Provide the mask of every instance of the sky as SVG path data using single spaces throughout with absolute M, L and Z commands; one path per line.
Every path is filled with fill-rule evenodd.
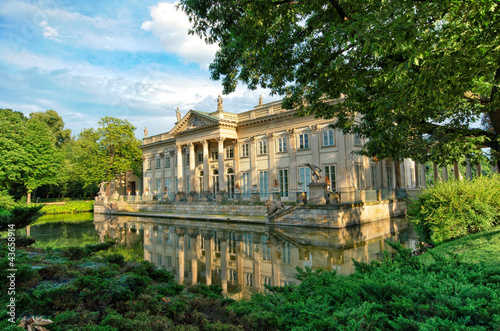
M 171 2 L 120 0 L 1 0 L 0 8 L 0 108 L 7 108 L 27 114 L 52 109 L 58 112 L 73 135 L 78 135 L 83 128 L 97 128 L 100 117 L 110 116 L 127 120 L 136 127 L 136 138 L 144 138 L 144 127 L 148 128 L 149 136 L 170 131 L 176 121 L 175 110 L 178 106 L 183 116 L 191 109 L 212 112 L 216 110 L 216 98 L 222 91 L 221 81 L 211 81 L 208 68 L 217 50 L 217 45 L 206 45 L 199 37 L 188 35 L 189 23 L 187 16 Z M 278 100 L 279 96 L 270 96 L 267 90 L 250 91 L 242 85 L 232 94 L 223 96 L 225 111 L 236 113 L 253 109 L 262 93 L 265 102 Z

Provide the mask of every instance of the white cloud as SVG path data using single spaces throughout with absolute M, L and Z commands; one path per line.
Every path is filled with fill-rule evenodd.
M 192 62 L 197 63 L 203 68 L 207 69 L 209 64 L 213 59 L 218 48 L 218 45 L 208 45 L 196 35 L 188 35 L 188 31 L 191 27 L 188 17 L 183 11 L 176 9 L 176 4 L 161 2 L 152 7 L 150 13 L 153 20 L 142 23 L 142 29 L 151 32 L 160 39 L 161 44 L 167 52 L 174 53 L 180 56 L 188 63 Z
M 52 39 L 56 38 L 59 34 L 57 30 L 56 29 L 49 26 L 47 22 L 48 21 L 42 21 L 41 20 L 40 25 L 43 29 L 43 34 L 44 38 L 48 38 Z

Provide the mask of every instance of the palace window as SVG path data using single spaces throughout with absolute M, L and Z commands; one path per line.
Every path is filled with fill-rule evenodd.
M 165 168 L 170 168 L 171 166 L 171 160 L 170 156 L 165 156 Z
M 323 145 L 324 147 L 329 146 L 334 146 L 335 144 L 334 134 L 334 130 L 332 129 L 325 129 L 327 130 L 323 130 Z
M 160 158 L 156 158 L 155 160 L 156 164 L 156 169 L 159 169 L 161 166 L 161 160 Z
M 299 182 L 302 184 L 298 187 L 301 192 L 306 192 L 308 197 L 309 197 L 309 185 L 311 181 L 311 175 L 310 170 L 312 170 L 308 167 L 299 167 Z
M 267 243 L 269 239 L 269 236 L 265 235 L 262 235 L 261 237 L 262 249 L 262 260 L 265 261 L 271 261 L 271 255 L 272 253 L 271 248 Z
M 354 134 L 354 146 L 362 146 L 362 139 L 360 135 L 356 134 Z
M 278 140 L 278 152 L 287 152 L 287 146 L 288 138 L 286 137 L 279 137 Z
M 203 153 L 204 152 L 200 151 L 197 153 L 198 157 L 198 163 L 203 163 Z
M 392 166 L 388 166 L 386 167 L 387 177 L 387 187 L 389 188 L 393 188 L 393 175 Z
M 213 170 L 212 183 L 212 193 L 217 194 L 215 193 L 219 192 L 219 173 L 217 169 L 215 169 Z
M 309 140 L 308 133 L 304 133 L 299 135 L 299 149 L 308 149 L 309 147 Z
M 226 149 L 226 154 L 225 158 L 227 159 L 231 159 L 234 158 L 234 146 L 227 146 Z
M 189 193 L 191 191 L 190 186 L 190 177 L 188 176 L 185 177 L 186 183 L 186 193 Z
M 336 183 L 336 166 L 334 165 L 328 165 L 324 166 L 324 168 L 325 182 L 330 182 L 329 187 L 330 185 L 330 190 L 335 191 L 337 190 Z
M 172 266 L 172 257 L 170 256 L 166 256 L 166 266 L 167 268 L 171 268 Z
M 244 198 L 249 198 L 250 196 L 251 183 L 250 182 L 250 174 L 249 172 L 246 172 L 242 173 L 242 193 Z
M 170 178 L 166 178 L 165 181 L 165 191 L 168 193 L 170 190 L 171 179 Z
M 190 155 L 189 151 L 186 151 L 185 154 L 185 164 L 188 165 L 190 164 Z
M 158 193 L 161 192 L 161 179 L 157 179 L 156 182 L 156 189 Z
M 259 143 L 259 155 L 267 154 L 267 141 L 265 140 L 260 140 Z
M 243 257 L 248 258 L 252 258 L 253 252 L 252 246 L 253 246 L 252 234 L 243 234 L 242 241 L 242 247 Z
M 216 150 L 212 150 L 211 153 L 211 159 L 214 160 L 218 160 L 219 154 L 218 156 L 218 151 Z
M 248 157 L 249 155 L 249 144 L 247 143 L 241 145 L 241 151 L 242 151 L 241 153 L 242 157 Z
M 254 286 L 253 285 L 253 275 L 254 274 L 245 272 L 244 275 L 245 282 L 245 286 L 250 287 Z
M 260 188 L 260 195 L 263 199 L 264 198 L 269 196 L 268 184 L 268 171 L 261 171 L 259 172 Z
M 289 195 L 289 184 L 288 169 L 279 169 L 278 172 L 279 181 L 279 185 L 280 193 L 281 197 L 288 197 Z
M 356 180 L 357 188 L 358 190 L 362 190 L 364 185 L 364 176 L 363 165 L 361 164 L 356 164 L 355 167 Z
M 162 255 L 158 254 L 157 255 L 157 266 L 161 267 L 162 265 Z
M 288 242 L 286 242 L 282 249 L 282 263 L 285 264 L 291 264 L 291 244 Z

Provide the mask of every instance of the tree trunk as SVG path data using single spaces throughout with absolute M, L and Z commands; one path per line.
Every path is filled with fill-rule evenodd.
M 28 205 L 31 204 L 31 196 L 32 192 L 30 191 L 28 191 L 27 196 L 27 203 Z

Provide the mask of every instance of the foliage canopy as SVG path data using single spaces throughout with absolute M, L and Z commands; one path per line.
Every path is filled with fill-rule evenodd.
M 484 156 L 480 147 L 492 147 L 492 156 L 499 162 L 500 106 L 500 6 L 496 0 L 453 1 L 449 0 L 410 1 L 365 0 L 361 1 L 329 0 L 307 1 L 285 0 L 281 1 L 181 0 L 180 7 L 189 15 L 193 25 L 192 33 L 200 35 L 209 43 L 217 43 L 221 47 L 210 67 L 213 80 L 222 79 L 225 94 L 234 91 L 239 80 L 253 89 L 259 86 L 270 89 L 273 94 L 286 95 L 285 106 L 298 109 L 300 115 L 313 114 L 320 117 L 337 119 L 335 126 L 346 132 L 354 132 L 370 138 L 362 153 L 370 156 L 403 158 L 410 157 L 421 162 L 432 161 L 444 164 L 456 161 L 464 155 L 476 161 Z M 484 113 L 490 130 L 479 128 L 475 125 Z M 346 97 L 341 104 L 330 101 Z M 356 120 L 356 113 L 361 115 L 360 121 Z
M 141 144 L 140 140 L 136 139 L 134 133 L 135 127 L 126 120 L 117 119 L 112 117 L 105 117 L 100 120 L 98 129 L 84 129 L 77 138 L 75 146 L 76 172 L 82 181 L 87 186 L 98 184 L 102 181 L 110 181 L 116 178 L 117 175 L 126 173 L 128 170 L 132 170 L 136 175 L 140 175 L 142 170 L 142 151 L 138 148 Z

